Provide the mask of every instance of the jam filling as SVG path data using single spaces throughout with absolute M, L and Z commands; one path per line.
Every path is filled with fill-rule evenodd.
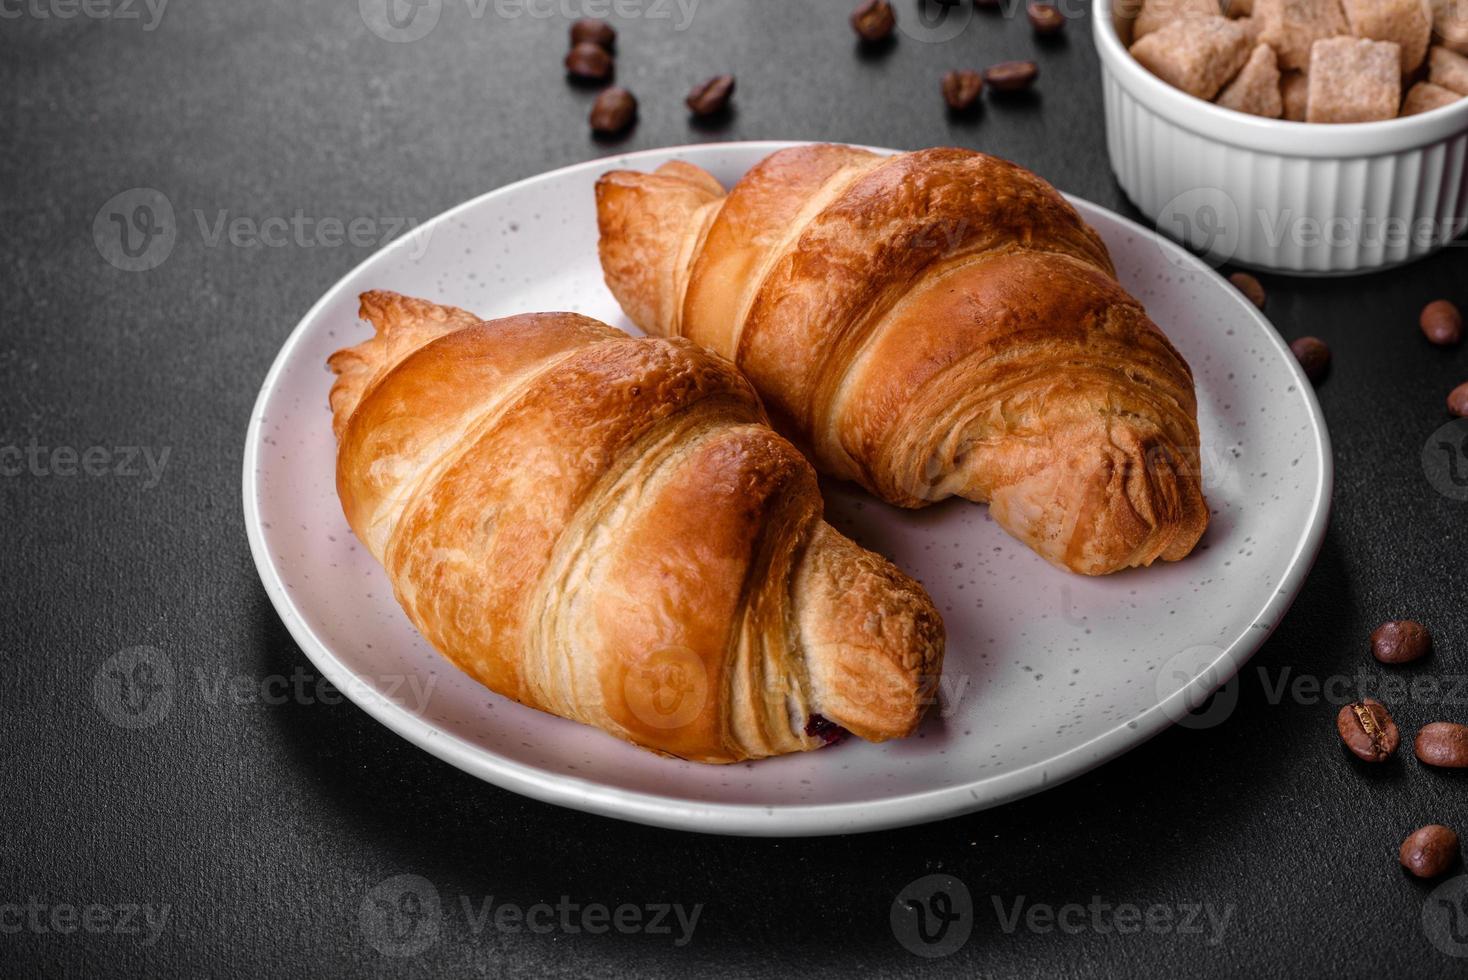
M 818 714 L 813 714 L 809 718 L 805 727 L 805 734 L 809 737 L 815 737 L 821 739 L 824 745 L 832 745 L 845 740 L 851 734 L 846 729 Z

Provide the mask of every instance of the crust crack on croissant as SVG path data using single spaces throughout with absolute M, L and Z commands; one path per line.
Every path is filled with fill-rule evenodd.
M 1103 242 L 1054 188 L 1015 165 L 973 151 L 943 148 L 885 157 L 849 147 L 817 144 L 780 151 L 757 165 L 728 194 L 708 173 L 683 162 L 668 163 L 652 174 L 618 171 L 605 174 L 597 186 L 602 261 L 608 284 L 631 319 L 649 334 L 687 338 L 735 360 L 760 393 L 773 419 L 825 472 L 860 483 L 892 504 L 918 508 L 952 495 L 990 504 L 996 521 L 1047 559 L 1077 572 L 1097 574 L 1187 556 L 1206 528 L 1193 377 L 1185 361 L 1118 282 Z
M 362 296 L 362 315 L 376 327 L 376 337 L 331 357 L 338 491 L 351 528 L 386 570 L 402 606 L 424 637 L 463 670 L 501 694 L 664 753 L 705 762 L 732 762 L 823 745 L 823 719 L 873 741 L 909 735 L 920 720 L 942 664 L 941 620 L 921 588 L 884 560 L 863 550 L 825 525 L 814 471 L 794 448 L 770 428 L 757 396 L 731 364 L 685 340 L 637 339 L 576 314 L 535 314 L 482 323 L 470 313 L 381 291 Z

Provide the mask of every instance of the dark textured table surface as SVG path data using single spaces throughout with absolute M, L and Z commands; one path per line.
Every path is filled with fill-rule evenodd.
M 541 805 L 480 782 L 414 748 L 346 702 L 287 693 L 316 675 L 267 602 L 248 552 L 240 508 L 241 449 L 250 407 L 276 351 L 311 302 L 373 249 L 306 237 L 281 247 L 239 246 L 212 234 L 220 219 L 361 218 L 385 233 L 389 217 L 423 219 L 508 181 L 613 152 L 586 132 L 590 92 L 568 88 L 561 67 L 569 11 L 596 11 L 596 0 L 443 0 L 433 32 L 408 44 L 372 34 L 354 0 L 294 2 L 6 0 L 0 4 L 0 446 L 14 447 L 0 481 L 4 784 L 0 797 L 0 973 L 7 975 L 555 974 L 907 975 L 935 969 L 966 975 L 1446 975 L 1468 966 L 1468 908 L 1456 944 L 1429 941 L 1421 916 L 1431 888 L 1402 874 L 1394 851 L 1408 829 L 1438 819 L 1468 831 L 1468 783 L 1405 758 L 1372 770 L 1344 757 L 1332 721 L 1340 699 L 1276 692 L 1280 678 L 1379 677 L 1365 637 L 1381 619 L 1414 615 L 1436 629 L 1439 653 L 1406 677 L 1462 678 L 1468 670 L 1468 505 L 1434 489 L 1419 464 L 1424 442 L 1445 423 L 1444 394 L 1468 376 L 1468 349 L 1431 349 L 1414 326 L 1422 303 L 1446 295 L 1468 306 L 1467 252 L 1457 247 L 1401 270 L 1343 281 L 1267 278 L 1269 315 L 1286 339 L 1315 333 L 1335 348 L 1335 369 L 1319 391 L 1337 457 L 1334 519 L 1317 566 L 1292 612 L 1242 675 L 1233 716 L 1213 728 L 1175 728 L 1102 769 L 1016 805 L 919 828 L 834 839 L 736 840 L 655 830 Z M 913 147 L 954 142 L 1011 157 L 1069 191 L 1132 215 L 1105 158 L 1097 61 L 1083 15 L 1058 43 L 1038 45 L 1024 20 L 979 14 L 951 40 L 903 36 L 886 52 L 859 52 L 839 0 L 620 0 L 620 79 L 642 97 L 642 123 L 617 149 L 744 138 L 821 139 Z M 914 956 L 889 928 L 889 906 L 909 881 L 950 874 L 971 896 L 969 941 L 943 959 Z M 93 222 L 110 198 L 139 187 L 161 192 L 176 213 L 176 242 L 164 263 L 128 273 L 103 259 Z M 114 725 L 93 690 L 108 658 L 139 645 L 160 650 L 179 668 L 168 709 L 141 729 Z M 990 106 L 973 122 L 949 120 L 937 95 L 941 70 L 1033 56 L 1043 69 L 1035 98 Z M 495 922 L 493 908 L 539 904 L 698 910 L 695 928 L 585 930 L 559 911 L 548 931 Z M 401 875 L 421 875 L 441 904 L 434 931 L 401 938 L 366 928 L 374 902 Z M 680 102 L 691 83 L 719 69 L 738 74 L 737 115 L 714 129 L 691 126 Z M 1396 700 L 1403 731 L 1440 717 L 1468 720 L 1468 694 L 1447 685 Z

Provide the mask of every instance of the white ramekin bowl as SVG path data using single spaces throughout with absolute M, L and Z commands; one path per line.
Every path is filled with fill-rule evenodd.
M 1444 246 L 1468 226 L 1468 99 L 1415 116 L 1374 123 L 1328 125 L 1268 119 L 1228 110 L 1186 94 L 1153 75 L 1130 55 L 1122 38 L 1130 38 L 1130 23 L 1114 10 L 1113 0 L 1094 0 L 1093 29 L 1101 63 L 1108 149 L 1112 166 L 1124 191 L 1165 233 L 1219 260 L 1304 275 L 1339 275 L 1374 270 L 1417 259 Z

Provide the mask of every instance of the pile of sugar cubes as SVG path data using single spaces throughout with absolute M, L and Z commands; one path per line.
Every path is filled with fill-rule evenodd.
M 1351 123 L 1381 120 L 1424 112 L 1468 96 L 1468 0 L 1119 0 L 1123 13 L 1134 13 L 1131 53 L 1143 66 L 1168 83 L 1192 95 L 1243 113 L 1315 123 Z

